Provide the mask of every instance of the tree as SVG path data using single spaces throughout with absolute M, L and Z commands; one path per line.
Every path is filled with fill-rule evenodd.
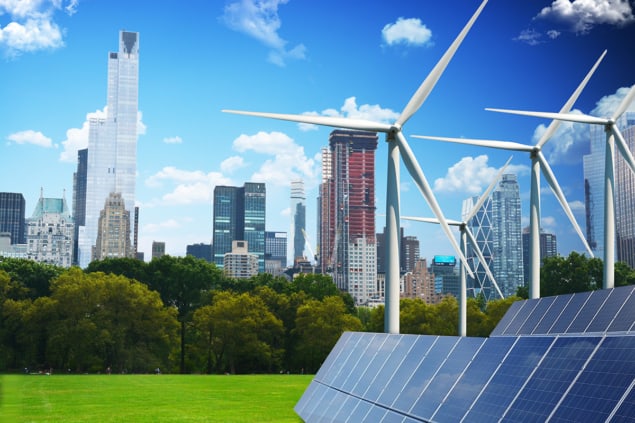
M 148 285 L 159 293 L 163 301 L 166 305 L 174 307 L 177 311 L 180 324 L 180 372 L 185 374 L 186 334 L 186 324 L 191 318 L 191 313 L 202 304 L 206 291 L 212 290 L 222 280 L 222 271 L 213 264 L 206 261 L 192 256 L 180 257 L 164 256 L 151 260 L 148 266 Z
M 348 313 L 343 299 L 338 296 L 327 296 L 321 301 L 313 299 L 308 301 L 297 310 L 295 333 L 298 337 L 295 353 L 295 365 L 309 372 L 315 372 L 320 366 L 344 331 L 361 331 L 362 325 L 358 318 Z
M 65 269 L 54 265 L 42 263 L 27 259 L 9 258 L 0 258 L 0 270 L 4 270 L 9 274 L 12 280 L 20 286 L 28 290 L 28 298 L 35 299 L 43 296 L 47 296 L 51 293 L 49 286 L 51 281 L 60 275 Z
M 119 275 L 142 282 L 147 283 L 148 277 L 148 265 L 144 261 L 133 258 L 120 257 L 122 258 L 104 258 L 106 259 L 92 261 L 85 270 L 86 273 L 103 272 L 101 273 Z

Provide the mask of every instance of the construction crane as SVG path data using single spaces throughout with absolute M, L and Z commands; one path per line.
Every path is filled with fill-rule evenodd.
M 318 259 L 318 257 L 314 252 L 309 241 L 308 235 L 304 229 L 301 229 L 306 244 L 308 248 L 311 255 L 316 263 L 317 263 Z

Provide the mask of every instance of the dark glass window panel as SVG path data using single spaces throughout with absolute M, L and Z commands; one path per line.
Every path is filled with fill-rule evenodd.
M 524 301 L 525 305 L 519 311 L 512 321 L 505 330 L 504 335 L 516 335 L 518 331 L 527 320 L 527 319 L 538 303 L 538 301 L 532 300 Z
M 340 338 L 315 376 L 315 380 L 320 381 L 326 384 L 331 384 L 335 378 L 344 367 L 344 365 L 354 349 L 355 346 L 361 337 L 361 334 L 356 332 L 345 332 Z
M 635 378 L 635 337 L 629 336 L 627 337 L 606 337 L 572 387 L 554 414 L 552 421 L 560 422 L 573 421 L 606 421 L 608 417 Z M 635 415 L 630 416 L 635 419 Z
M 476 401 L 466 416 L 465 422 L 495 421 L 499 419 L 512 401 L 553 341 L 553 337 L 520 337 L 517 341 Z
M 397 399 L 390 408 L 405 412 L 409 411 L 421 393 L 423 392 L 437 370 L 447 357 L 460 338 L 456 337 L 439 337 L 435 343 L 430 349 L 404 386 L 403 390 Z
M 346 392 L 350 392 L 357 383 L 361 377 L 368 369 L 370 363 L 379 349 L 385 338 L 385 334 L 375 333 L 367 333 L 368 343 L 362 352 L 361 349 L 356 364 L 349 370 L 347 377 L 343 380 L 342 384 L 336 387 Z
M 402 391 L 405 385 L 427 353 L 429 349 L 438 338 L 433 336 L 418 336 L 414 338 L 414 344 L 389 381 L 386 385 L 377 402 L 383 405 L 390 406 Z
M 556 322 L 554 324 L 549 331 L 550 334 L 559 334 L 564 333 L 576 317 L 591 293 L 585 292 L 581 293 L 572 294 L 571 299 Z
M 578 315 L 567 330 L 567 333 L 585 333 L 588 326 L 598 313 L 608 296 L 611 291 L 603 289 L 590 292 L 589 298 Z
M 341 369 L 329 385 L 335 388 L 339 389 L 352 373 L 359 372 L 364 369 L 359 368 L 360 365 L 365 368 L 366 363 L 360 363 L 360 358 L 364 353 L 375 335 L 374 333 L 356 333 L 358 340 L 354 346 L 345 361 L 343 361 Z
M 540 322 L 554 301 L 556 297 L 547 297 L 534 300 L 537 304 L 525 322 L 520 328 L 518 332 L 519 335 L 526 334 L 532 334 L 536 327 Z
M 509 411 L 503 418 L 507 421 L 545 421 L 573 381 L 601 338 L 593 337 L 566 337 L 557 339 L 527 383 L 513 403 Z
M 548 334 L 551 328 L 554 324 L 559 319 L 567 305 L 572 298 L 572 295 L 561 295 L 552 298 L 555 298 L 551 306 L 536 327 L 533 332 L 534 335 L 544 334 Z
M 395 359 L 401 359 L 401 357 L 393 357 L 393 351 L 398 342 L 400 335 L 381 334 L 375 337 L 369 349 L 374 348 L 375 352 L 374 356 L 370 359 L 367 367 L 364 373 L 357 380 L 350 391 L 353 394 L 360 397 L 365 398 L 364 394 L 371 385 L 383 368 L 386 361 L 392 357 Z
M 392 335 L 384 345 L 395 342 L 394 348 L 384 365 L 379 371 L 375 377 L 373 383 L 369 384 L 368 388 L 363 395 L 364 398 L 375 403 L 393 377 L 399 379 L 400 375 L 396 375 L 397 370 L 405 359 L 409 358 L 409 352 L 413 347 L 420 336 L 412 335 Z M 435 339 L 432 337 L 427 337 L 431 345 L 430 338 Z M 396 380 L 395 385 L 399 382 Z
M 460 421 L 501 362 L 516 339 L 513 337 L 496 337 L 487 339 L 462 376 L 457 384 L 444 401 L 442 405 L 436 413 L 432 417 L 432 421 L 449 422 L 456 422 Z
M 410 414 L 421 417 L 425 419 L 430 419 L 445 397 L 450 391 L 485 341 L 485 338 L 461 337 L 456 345 L 445 361 L 434 375 L 427 387 L 421 394 L 410 411 Z
M 617 332 L 633 330 L 632 327 L 635 320 L 635 293 L 631 289 L 631 294 L 628 299 L 624 304 L 624 305 L 618 313 L 615 319 L 609 327 L 609 332 Z M 624 287 L 620 289 L 634 288 L 632 287 Z
M 508 310 L 491 333 L 490 336 L 500 335 L 504 334 L 507 327 L 514 319 L 517 314 L 520 310 L 526 303 L 526 301 L 517 301 L 512 303 Z
M 632 291 L 632 287 L 628 287 L 629 289 L 625 289 L 619 288 L 608 290 L 609 296 L 595 317 L 586 330 L 587 333 L 605 332 L 620 310 L 626 302 L 629 296 Z

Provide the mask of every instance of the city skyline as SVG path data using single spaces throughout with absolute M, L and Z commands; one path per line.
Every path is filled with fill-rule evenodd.
M 0 87 L 5 112 L 0 119 L 3 158 L 10 164 L 3 169 L 0 191 L 23 193 L 28 211 L 35 207 L 41 187 L 53 198 L 72 191 L 72 178 L 77 166 L 77 150 L 87 146 L 87 116 L 104 117 L 107 52 L 115 49 L 114 38 L 122 29 L 138 31 L 143 39 L 139 80 L 140 133 L 137 156 L 136 204 L 139 208 L 139 249 L 149 258 L 153 239 L 165 240 L 168 254 L 184 255 L 187 244 L 210 243 L 213 186 L 265 182 L 267 186 L 267 231 L 288 231 L 291 219 L 289 199 L 291 179 L 305 179 L 307 238 L 316 240 L 316 202 L 320 173 L 320 149 L 327 145 L 330 130 L 221 114 L 221 108 L 251 109 L 285 113 L 308 113 L 393 119 L 480 2 L 455 1 L 433 4 L 404 1 L 355 7 L 351 5 L 307 4 L 294 0 L 267 3 L 269 8 L 245 7 L 251 2 L 228 2 L 214 6 L 201 2 L 197 7 L 179 8 L 176 2 L 161 3 L 149 21 L 142 5 L 128 5 L 124 17 L 118 2 L 63 2 L 60 9 L 43 1 L 40 19 L 54 24 L 38 40 L 12 39 L 9 23 L 26 25 L 28 15 L 1 5 L 2 78 L 11 82 Z M 588 114 L 611 106 L 635 80 L 628 41 L 635 41 L 634 18 L 629 3 L 613 2 L 607 11 L 622 9 L 623 13 L 603 15 L 594 8 L 580 20 L 584 3 L 561 1 L 514 5 L 490 0 L 423 108 L 408 124 L 409 134 L 476 137 L 515 141 L 529 145 L 542 133 L 548 121 L 484 112 L 486 106 L 556 111 L 604 48 L 608 54 L 573 108 Z M 458 215 L 463 200 L 481 193 L 509 155 L 503 152 L 410 139 L 411 145 L 447 217 Z M 565 125 L 544 150 L 581 227 L 585 228 L 582 158 L 589 150 L 589 129 L 583 125 Z M 543 228 L 557 235 L 560 254 L 585 251 L 547 187 L 543 192 L 542 207 Z M 454 253 L 438 227 L 402 222 L 406 234 L 419 237 L 422 258 Z M 402 165 L 402 215 L 431 215 Z M 529 172 L 525 157 L 515 154 L 509 171 L 519 175 L 522 227 L 528 224 Z M 377 150 L 376 211 L 381 215 L 385 207 L 385 148 Z M 252 22 L 256 30 L 249 32 L 240 22 Z M 382 217 L 377 218 L 377 229 L 385 226 Z

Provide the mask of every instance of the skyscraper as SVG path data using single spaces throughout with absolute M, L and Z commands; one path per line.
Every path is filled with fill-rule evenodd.
M 375 154 L 378 136 L 374 133 L 361 131 L 333 130 L 329 138 L 329 146 L 330 154 L 323 154 L 323 158 L 331 159 L 326 164 L 323 160 L 323 182 L 320 189 L 320 227 L 318 228 L 320 248 L 320 264 L 323 271 L 333 275 L 334 281 L 339 288 L 350 293 L 360 305 L 370 298 L 376 295 L 377 287 L 375 224 Z
M 23 244 L 26 242 L 25 233 L 25 200 L 23 194 L 19 193 L 0 192 L 0 232 L 6 232 L 10 233 L 11 239 L 11 244 Z
M 135 198 L 138 96 L 139 34 L 135 32 L 120 31 L 118 52 L 110 52 L 108 56 L 108 80 L 106 117 L 102 119 L 93 118 L 89 122 L 89 137 L 87 162 L 85 224 L 79 231 L 79 255 L 78 260 L 81 267 L 86 267 L 91 259 L 91 252 L 96 243 L 99 217 L 105 202 L 111 193 L 120 193 L 124 201 L 130 216 L 134 216 Z M 131 228 L 126 232 L 128 237 L 136 230 Z
M 258 258 L 258 272 L 265 272 L 265 228 L 266 206 L 266 189 L 264 183 L 246 182 L 243 187 L 219 186 L 214 187 L 213 222 L 213 258 L 216 265 L 222 268 L 225 254 L 232 252 L 232 241 L 247 241 L 249 252 L 255 254 Z
M 518 287 L 524 285 L 521 224 L 521 207 L 518 182 L 515 174 L 504 174 L 497 187 L 492 194 L 492 212 L 493 246 L 493 274 L 505 298 L 515 294 Z
M 74 242 L 75 226 L 71 213 L 64 198 L 45 198 L 41 195 L 31 217 L 26 220 L 27 232 L 27 258 L 40 262 L 65 267 L 70 267 L 72 263 Z
M 540 248 L 540 260 L 542 265 L 545 258 L 549 257 L 553 257 L 557 255 L 557 239 L 555 234 L 548 233 L 541 229 L 539 240 Z M 530 236 L 529 227 L 524 228 L 522 233 L 523 255 L 523 271 L 525 284 L 527 284 L 529 280 L 529 262 Z
M 75 232 L 73 254 L 73 264 L 78 265 L 79 247 L 78 248 L 79 236 L 79 227 L 85 225 L 86 199 L 86 191 L 88 164 L 88 149 L 78 150 L 78 158 L 77 169 L 73 176 L 73 216 L 75 224 Z
M 212 262 L 212 244 L 199 243 L 197 244 L 186 245 L 186 254 L 198 258 L 203 259 L 209 262 Z
M 152 259 L 160 258 L 161 257 L 165 255 L 165 242 L 153 241 L 152 244 Z
M 100 260 L 108 258 L 131 257 L 130 226 L 130 212 L 127 208 L 124 200 L 120 193 L 111 193 L 105 201 L 98 222 L 98 233 L 93 252 L 92 260 Z
M 494 232 L 493 227 L 492 200 L 491 196 L 485 200 L 481 207 L 468 223 L 469 229 L 474 236 L 486 262 L 487 266 L 491 269 L 493 268 Z M 474 272 L 475 278 L 468 277 L 467 286 L 468 292 L 482 293 L 487 301 L 496 298 L 497 293 L 490 278 L 487 274 L 484 263 L 481 263 L 471 245 L 469 243 L 466 257 Z M 462 209 L 462 219 L 465 219 L 468 214 L 474 207 L 480 197 L 475 196 L 465 200 Z
M 291 183 L 291 213 L 292 217 L 291 222 L 291 237 L 293 244 L 293 260 L 299 257 L 305 257 L 304 251 L 305 241 L 303 231 L 306 230 L 306 211 L 304 187 L 304 182 L 301 180 L 293 180 Z
M 280 275 L 287 265 L 287 232 L 277 232 L 265 231 L 265 271 L 270 274 L 275 275 Z

